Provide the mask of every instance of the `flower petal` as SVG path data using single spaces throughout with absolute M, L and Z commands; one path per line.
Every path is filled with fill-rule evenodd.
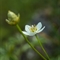
M 31 37 L 32 36 L 33 36 L 37 33 L 35 32 L 31 32 L 29 33 Z
M 7 18 L 6 21 L 8 24 L 12 24 L 11 23 Z
M 42 26 L 42 23 L 40 21 L 36 26 L 38 31 L 39 30 L 40 30 Z
M 43 28 L 36 32 L 39 33 L 42 31 L 44 31 L 42 30 L 46 27 L 44 26 Z
M 28 33 L 28 32 L 23 31 L 22 30 L 23 34 L 30 36 L 33 36 L 37 33 L 31 33 L 33 32 Z
M 24 31 L 21 31 L 24 33 L 22 34 L 29 35 L 29 33 Z
M 30 32 L 30 28 L 32 28 L 28 25 L 25 25 L 25 31 Z

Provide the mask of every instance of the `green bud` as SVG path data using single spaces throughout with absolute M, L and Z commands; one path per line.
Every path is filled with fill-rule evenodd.
M 19 14 L 17 15 L 13 12 L 12 11 L 8 11 L 8 19 L 6 19 L 6 22 L 11 25 L 14 25 L 18 23 L 19 21 L 20 15 Z

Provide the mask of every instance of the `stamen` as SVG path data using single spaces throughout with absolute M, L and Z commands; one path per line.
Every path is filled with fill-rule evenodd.
M 35 32 L 37 29 L 35 25 L 32 25 L 30 29 L 31 32 Z

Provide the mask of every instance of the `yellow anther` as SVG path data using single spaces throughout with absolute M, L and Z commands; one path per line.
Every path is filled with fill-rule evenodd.
M 30 29 L 31 32 L 33 32 L 37 31 L 37 29 L 35 25 L 32 25 Z

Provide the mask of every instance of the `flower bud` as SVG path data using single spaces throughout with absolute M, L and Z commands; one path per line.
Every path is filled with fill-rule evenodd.
M 12 11 L 8 11 L 8 19 L 6 19 L 6 22 L 11 25 L 14 25 L 18 23 L 19 21 L 20 15 L 19 14 L 17 15 L 13 12 Z

